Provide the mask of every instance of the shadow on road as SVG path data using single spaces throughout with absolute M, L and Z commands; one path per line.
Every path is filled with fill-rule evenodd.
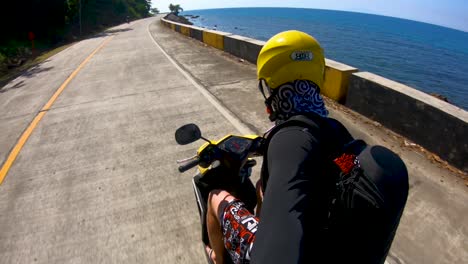
M 43 63 L 34 66 L 26 71 L 22 73 L 17 75 L 15 78 L 19 76 L 22 76 L 28 78 L 32 78 L 38 75 L 38 74 L 46 72 L 51 70 L 55 67 L 47 67 L 43 66 L 44 61 Z M 9 91 L 11 90 L 18 89 L 24 86 L 24 81 L 20 81 L 15 83 L 14 82 L 8 83 L 9 80 L 4 80 L 6 81 L 0 82 L 0 93 L 4 93 Z
M 94 35 L 87 38 L 87 39 L 91 39 L 101 37 L 103 37 L 115 35 L 122 32 L 125 32 L 133 30 L 132 28 L 124 28 L 120 29 L 110 29 L 100 33 Z
M 125 32 L 133 30 L 132 28 L 124 28 L 120 29 L 115 29 L 107 30 L 103 33 L 111 34 L 114 34 L 122 32 Z
M 22 76 L 24 76 L 28 78 L 31 78 L 35 76 L 40 73 L 48 71 L 54 68 L 55 67 L 44 67 L 40 64 L 31 68 L 24 73 L 23 74 Z
M 17 73 L 12 74 L 12 75 L 5 79 L 0 81 L 0 93 L 4 93 L 11 90 L 20 88 L 24 86 L 24 82 L 22 81 L 18 82 L 14 84 L 10 84 L 9 82 L 20 76 L 25 76 L 23 77 L 31 78 L 35 76 L 40 73 L 49 71 L 54 67 L 44 67 L 42 64 L 49 61 L 49 59 L 43 61 L 39 64 L 32 67 L 25 71 L 22 70 Z M 119 33 L 134 30 L 131 28 L 126 28 L 114 29 L 110 29 L 83 39 L 90 39 L 109 36 L 115 35 Z
M 5 89 L 0 88 L 0 93 L 4 93 L 10 90 L 21 88 L 23 85 L 24 87 L 24 81 L 21 81 L 17 83 L 10 87 L 4 88 Z

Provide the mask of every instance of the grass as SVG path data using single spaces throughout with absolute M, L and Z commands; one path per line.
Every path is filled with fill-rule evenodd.
M 63 45 L 47 51 L 42 52 L 40 55 L 27 60 L 24 64 L 18 67 L 13 68 L 5 72 L 1 73 L 0 74 L 0 89 L 7 83 L 29 69 L 43 62 L 54 55 L 64 50 L 74 44 L 75 43 L 70 43 Z

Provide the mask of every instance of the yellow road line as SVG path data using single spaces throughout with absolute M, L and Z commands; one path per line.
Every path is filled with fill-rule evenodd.
M 0 171 L 0 183 L 1 185 L 8 172 L 11 167 L 19 154 L 21 150 L 38 124 L 44 116 L 46 112 L 51 108 L 53 104 L 59 96 L 68 85 L 71 81 L 96 53 L 102 49 L 113 37 L 107 39 L 86 58 L 72 73 L 58 89 L 35 117 L 23 133 L 18 141 L 10 153 L 8 157 L 2 167 Z
M 58 97 L 68 85 L 71 81 L 78 73 L 89 61 L 93 56 L 109 42 L 112 38 L 112 36 L 105 41 L 87 57 L 78 67 L 65 81 L 54 94 L 42 109 L 41 111 L 45 111 L 49 110 L 52 105 L 56 100 Z

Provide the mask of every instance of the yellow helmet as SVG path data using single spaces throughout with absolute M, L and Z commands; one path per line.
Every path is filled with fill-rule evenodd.
M 324 52 L 317 40 L 311 36 L 303 32 L 292 30 L 282 32 L 269 39 L 260 52 L 257 61 L 257 75 L 259 80 L 264 80 L 270 89 L 274 89 L 283 84 L 297 80 L 308 80 L 313 82 L 322 89 L 325 67 Z

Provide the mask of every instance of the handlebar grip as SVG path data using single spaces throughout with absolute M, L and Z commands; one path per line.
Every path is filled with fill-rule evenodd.
M 178 169 L 180 173 L 182 173 L 196 166 L 200 163 L 200 161 L 197 157 L 197 159 L 191 161 L 186 164 L 179 166 L 179 168 Z

